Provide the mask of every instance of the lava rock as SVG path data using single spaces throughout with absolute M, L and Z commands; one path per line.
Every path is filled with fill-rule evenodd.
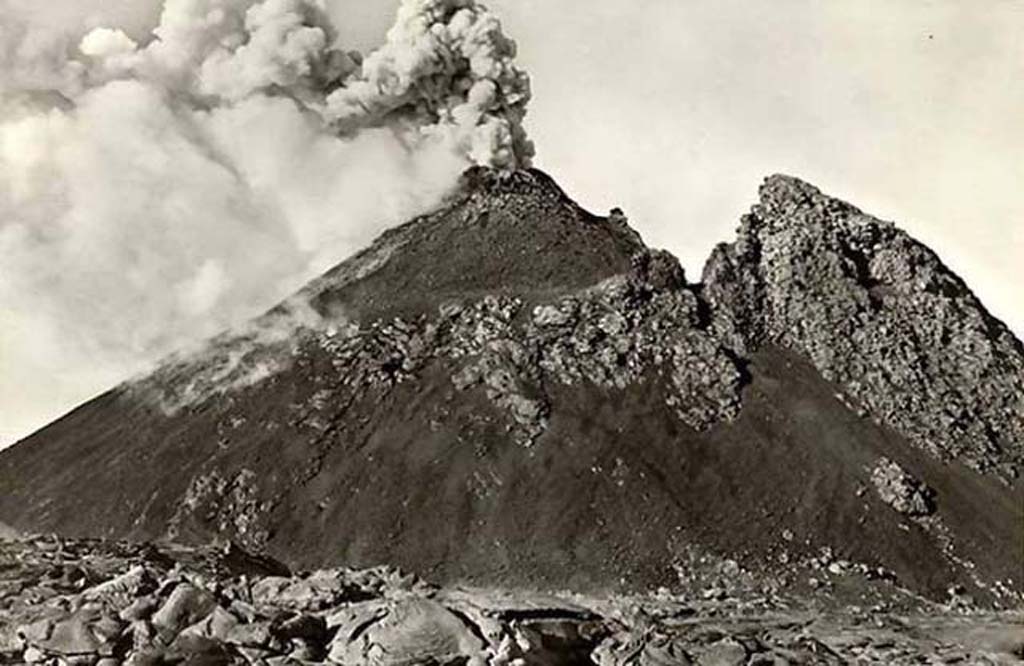
M 880 498 L 887 504 L 900 513 L 910 516 L 928 516 L 935 512 L 934 492 L 926 485 L 909 474 L 897 462 L 882 457 L 871 471 L 871 479 Z

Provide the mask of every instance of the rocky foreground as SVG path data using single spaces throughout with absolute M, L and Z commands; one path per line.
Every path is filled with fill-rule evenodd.
M 296 574 L 271 559 L 252 556 L 232 545 L 201 548 L 35 537 L 0 541 L 0 663 L 81 664 L 469 664 L 732 665 L 775 664 L 914 663 L 1011 664 L 1024 659 L 1024 613 L 995 613 L 929 603 L 909 595 L 866 607 L 803 603 L 722 582 L 697 594 L 676 595 L 664 589 L 653 595 L 605 598 L 435 586 L 387 567 L 368 570 L 330 569 Z

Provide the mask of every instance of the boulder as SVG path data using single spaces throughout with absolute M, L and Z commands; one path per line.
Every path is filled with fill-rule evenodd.
M 141 596 L 156 588 L 156 576 L 143 565 L 138 565 L 121 575 L 89 588 L 82 592 L 82 599 L 103 602 L 112 607 L 125 607 Z
M 132 622 L 143 619 L 149 618 L 160 606 L 160 600 L 154 595 L 150 594 L 136 598 L 120 610 L 119 617 L 126 622 Z
M 290 578 L 275 576 L 263 578 L 252 587 L 252 601 L 258 606 L 269 606 L 301 612 L 312 612 L 324 610 L 338 605 L 343 602 L 364 598 L 363 594 L 351 584 L 343 571 L 337 570 L 321 570 L 313 573 L 304 578 Z
M 591 659 L 598 666 L 687 666 L 694 663 L 684 648 L 681 641 L 675 638 L 658 635 L 651 636 L 633 633 L 625 633 L 608 637 L 592 652 Z
M 898 512 L 910 516 L 926 516 L 935 512 L 934 493 L 927 485 L 915 478 L 894 461 L 883 456 L 871 471 L 871 479 L 881 500 Z
M 117 649 L 124 624 L 97 606 L 85 606 L 68 616 L 60 619 L 49 619 L 25 627 L 18 631 L 27 648 L 49 655 L 65 659 L 73 657 L 87 656 L 94 658 L 113 655 Z
M 237 655 L 227 646 L 213 639 L 192 635 L 183 635 L 177 637 L 168 648 L 163 651 L 161 656 L 164 661 L 158 663 L 182 663 L 191 665 L 214 666 L 227 666 L 238 663 Z
M 241 623 L 239 619 L 221 607 L 217 606 L 205 618 L 183 630 L 179 635 L 186 636 L 197 636 L 226 642 L 228 637 Z
M 170 596 L 164 604 L 153 616 L 151 622 L 165 641 L 171 640 L 183 630 L 207 616 L 217 606 L 213 595 L 188 583 L 183 583 L 175 587 Z
M 411 598 L 404 600 L 363 604 L 364 609 L 354 608 L 343 618 L 332 618 L 339 628 L 329 651 L 329 659 L 335 663 L 354 666 L 362 664 L 381 666 L 422 663 L 448 663 L 459 659 L 466 660 L 482 657 L 485 647 L 484 643 L 455 615 L 442 605 L 432 600 Z
M 701 666 L 744 666 L 748 659 L 748 652 L 742 644 L 735 640 L 726 638 L 707 647 L 698 655 L 697 664 Z

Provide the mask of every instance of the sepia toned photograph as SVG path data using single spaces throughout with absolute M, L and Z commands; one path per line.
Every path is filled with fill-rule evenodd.
M 0 665 L 705 666 L 1024 664 L 1024 0 L 0 0 Z

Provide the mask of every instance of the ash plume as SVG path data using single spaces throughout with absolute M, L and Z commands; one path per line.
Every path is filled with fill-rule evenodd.
M 384 45 L 366 55 L 344 48 L 321 0 L 166 0 L 152 33 L 110 25 L 79 32 L 45 25 L 39 13 L 0 3 L 0 318 L 0 403 L 6 406 L 0 420 L 13 423 L 20 407 L 46 398 L 69 406 L 173 350 L 254 315 L 366 243 L 386 227 L 435 206 L 467 165 L 528 166 L 533 150 L 521 125 L 530 95 L 527 75 L 514 65 L 515 47 L 494 15 L 472 0 L 404 0 Z

